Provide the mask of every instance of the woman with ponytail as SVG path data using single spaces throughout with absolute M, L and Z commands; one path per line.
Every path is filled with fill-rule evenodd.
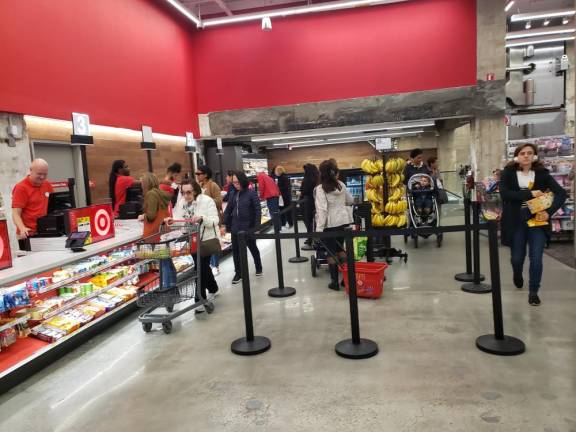
M 344 183 L 338 180 L 338 168 L 334 161 L 330 160 L 325 160 L 319 165 L 320 177 L 320 184 L 314 189 L 316 214 L 316 232 L 328 232 L 332 231 L 341 232 L 353 222 L 352 211 L 351 207 L 354 202 L 353 196 L 349 193 Z M 322 242 L 326 248 L 342 262 L 345 260 L 346 254 L 343 247 L 344 241 L 344 236 L 339 237 L 322 239 Z M 338 264 L 334 258 L 330 257 L 328 258 L 331 280 L 329 287 L 330 289 L 339 290 L 338 273 L 339 275 Z
M 538 149 L 533 143 L 519 144 L 514 153 L 514 160 L 508 164 L 502 172 L 500 184 L 500 192 L 503 202 L 503 209 L 501 221 L 501 229 L 502 243 L 511 248 L 511 261 L 514 285 L 519 289 L 523 287 L 523 268 L 527 245 L 529 250 L 529 305 L 538 306 L 542 303 L 538 296 L 543 269 L 543 253 L 550 226 L 550 218 L 563 204 L 566 199 L 566 192 L 555 180 L 539 160 L 537 155 Z M 529 212 L 526 202 L 541 195 L 546 192 L 553 192 L 554 198 L 551 207 L 534 215 Z M 533 217 L 540 222 L 546 222 L 546 225 L 530 227 L 526 222 Z

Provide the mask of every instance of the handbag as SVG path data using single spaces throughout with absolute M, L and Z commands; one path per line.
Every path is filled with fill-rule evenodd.
M 205 231 L 205 227 L 203 227 L 202 235 L 200 241 L 200 253 L 201 257 L 206 257 L 218 254 L 221 252 L 221 245 L 216 233 L 215 227 L 213 226 L 215 237 L 208 240 L 202 240 Z

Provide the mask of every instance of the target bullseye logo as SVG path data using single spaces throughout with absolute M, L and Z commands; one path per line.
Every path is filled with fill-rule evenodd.
M 94 218 L 95 224 L 95 228 L 96 232 L 100 235 L 106 235 L 109 233 L 111 226 L 111 218 L 109 213 L 105 209 L 101 209 L 96 212 Z
M 4 245 L 5 247 L 4 241 L 1 235 L 0 236 L 0 259 L 2 259 L 4 255 L 5 250 L 4 249 Z

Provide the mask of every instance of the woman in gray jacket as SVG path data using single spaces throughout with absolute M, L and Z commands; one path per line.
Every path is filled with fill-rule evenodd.
M 319 165 L 320 177 L 320 184 L 315 188 L 316 228 L 316 232 L 329 232 L 333 231 L 342 233 L 342 235 L 334 238 L 326 238 L 322 241 L 325 247 L 342 262 L 345 260 L 346 254 L 343 247 L 344 243 L 343 230 L 353 222 L 352 211 L 353 197 L 348 191 L 344 183 L 338 180 L 338 169 L 335 163 L 330 160 L 325 160 Z M 328 259 L 331 281 L 328 287 L 334 290 L 339 290 L 338 273 L 338 264 L 331 256 Z

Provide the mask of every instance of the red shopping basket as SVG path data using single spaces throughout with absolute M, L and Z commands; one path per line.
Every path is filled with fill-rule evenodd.
M 355 267 L 357 295 L 359 297 L 375 299 L 381 297 L 383 291 L 384 277 L 385 269 L 389 266 L 385 263 L 379 262 L 378 263 L 368 262 L 356 262 Z M 348 269 L 346 264 L 340 266 L 340 270 L 343 274 L 346 294 L 349 292 L 348 275 Z

